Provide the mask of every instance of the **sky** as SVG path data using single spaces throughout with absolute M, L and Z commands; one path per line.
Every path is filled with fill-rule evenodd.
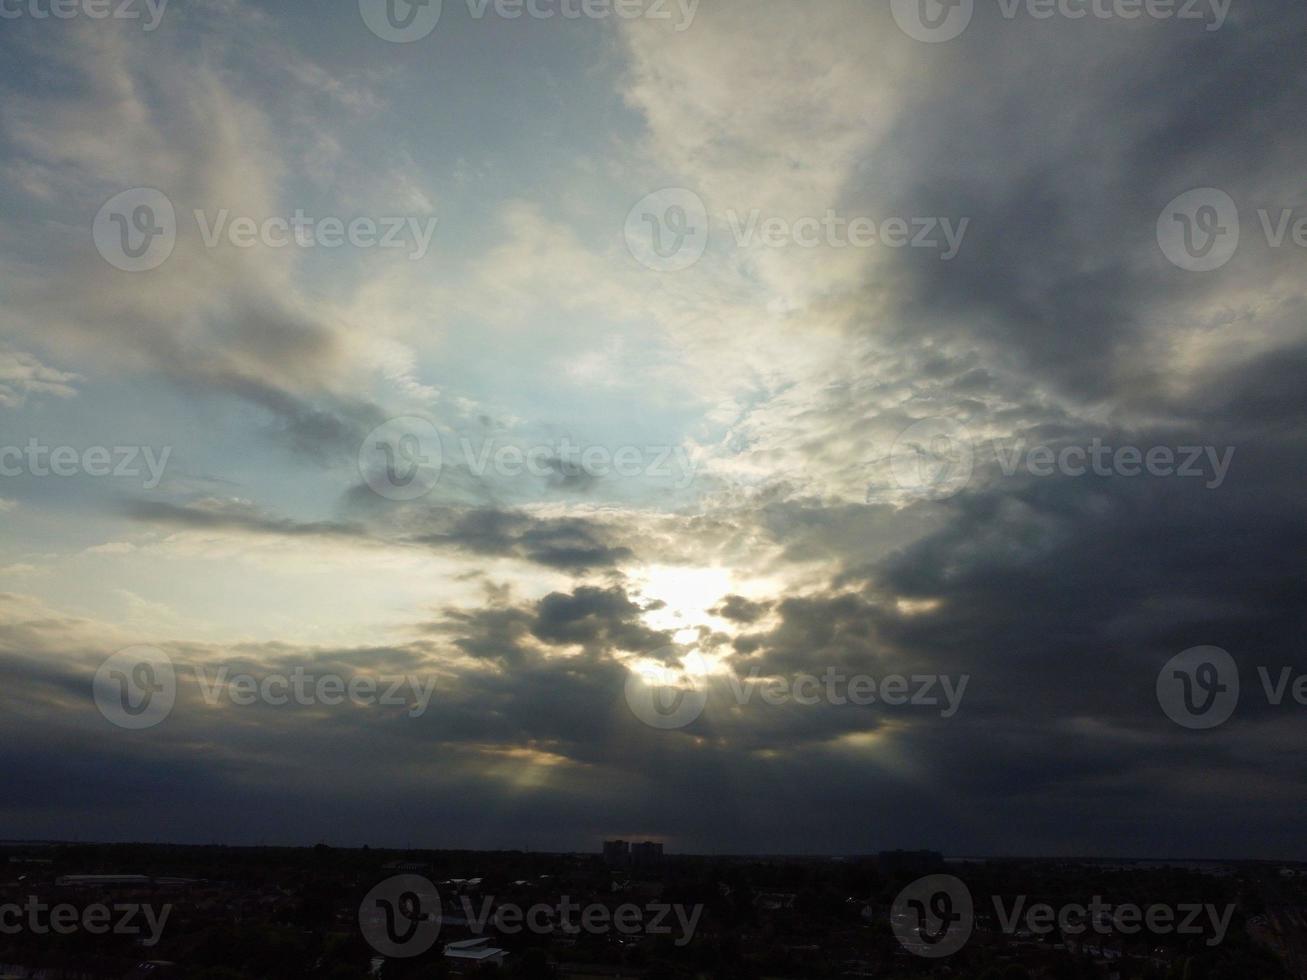
M 1306 858 L 1297 821 L 1307 801 L 1304 572 L 1307 451 L 1303 45 L 1307 8 L 1292 0 L 982 2 L 925 0 L 578 0 L 295 3 L 189 0 L 0 4 L 0 768 L 0 838 L 596 850 L 604 837 L 659 840 L 674 852 L 855 854 L 905 846 L 959 854 Z

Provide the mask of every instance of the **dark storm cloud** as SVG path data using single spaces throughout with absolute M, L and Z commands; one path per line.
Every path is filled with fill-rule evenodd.
M 949 263 L 918 249 L 901 249 L 892 294 L 904 342 L 916 346 L 925 336 L 984 351 L 993 362 L 1080 398 L 1126 397 L 1153 380 L 1139 349 L 1160 327 L 1151 317 L 1161 301 L 1208 299 L 1232 283 L 1268 279 L 1270 269 L 1295 261 L 1287 249 L 1276 255 L 1254 243 L 1217 276 L 1196 276 L 1168 265 L 1157 247 L 1154 223 L 1168 201 L 1194 187 L 1219 186 L 1240 201 L 1248 223 L 1256 206 L 1290 206 L 1298 200 L 1296 165 L 1307 146 L 1298 118 L 1307 99 L 1307 80 L 1299 68 L 1307 10 L 1296 3 L 1274 3 L 1241 9 L 1218 32 L 1172 22 L 1094 24 L 1062 18 L 1004 20 L 993 5 L 978 4 L 976 23 L 944 52 L 948 69 L 915 78 L 911 105 L 846 190 L 853 200 L 881 201 L 888 182 L 902 214 L 967 216 L 972 220 L 965 245 Z M 884 317 L 869 321 L 855 313 L 853 323 L 884 330 Z M 1063 84 L 1042 84 L 1055 75 Z
M 635 602 L 621 586 L 608 587 L 580 586 L 570 593 L 553 592 L 528 605 L 514 606 L 504 602 L 471 611 L 450 609 L 442 620 L 429 626 L 431 633 L 451 636 L 456 647 L 475 657 L 518 666 L 538 657 L 545 647 L 581 647 L 591 656 L 607 656 L 617 649 L 629 653 L 653 652 L 671 644 L 670 632 L 650 629 L 639 621 L 640 613 L 649 607 Z
M 855 666 L 863 670 L 879 673 L 876 633 L 877 616 L 875 607 L 858 594 L 844 593 L 778 599 L 775 609 L 781 623 L 774 629 L 763 633 L 747 633 L 736 642 L 736 652 L 754 654 L 737 660 L 737 669 L 742 673 L 754 666 L 765 674 L 811 670 L 814 665 L 837 667 Z
M 1306 668 L 1307 580 L 1300 571 L 1307 530 L 1301 491 L 1307 456 L 1303 302 L 1293 276 L 1302 254 L 1265 248 L 1252 210 L 1300 202 L 1294 159 L 1305 149 L 1299 116 L 1307 97 L 1299 50 L 1307 13 L 1299 4 L 1245 7 L 1221 32 L 1207 33 L 1154 24 L 1139 27 L 1003 21 L 986 8 L 963 39 L 931 50 L 949 68 L 918 79 L 912 106 L 846 190 L 852 200 L 881 204 L 890 186 L 903 213 L 971 217 L 968 242 L 952 263 L 905 248 L 882 269 L 849 323 L 881 340 L 898 323 L 902 330 L 871 365 L 929 393 L 922 411 L 1031 445 L 1198 446 L 1236 450 L 1229 476 L 1219 487 L 1175 477 L 1005 475 L 980 446 L 971 487 L 951 500 L 869 511 L 802 500 L 768 503 L 753 518 L 794 560 L 826 555 L 835 568 L 829 593 L 777 600 L 778 625 L 735 637 L 735 669 L 782 673 L 826 663 L 970 674 L 966 706 L 949 724 L 918 724 L 902 745 L 904 766 L 936 787 L 941 806 L 922 826 L 940 825 L 940 813 L 998 840 L 1015 812 L 1030 841 L 1088 841 L 1108 825 L 1084 832 L 1083 797 L 1110 799 L 1123 847 L 1169 854 L 1247 848 L 1243 820 L 1293 850 L 1285 821 L 1226 803 L 1246 793 L 1285 815 L 1306 797 L 1307 768 L 1279 747 L 1294 708 L 1272 708 L 1259 690 L 1258 666 Z M 1232 727 L 1200 737 L 1174 726 L 1159 709 L 1154 688 L 1161 665 L 1187 647 L 1206 644 L 1230 649 L 1251 692 Z M 1199 277 L 1168 265 L 1153 233 L 1162 206 L 1184 190 L 1220 186 L 1241 202 L 1247 239 L 1228 268 Z M 875 532 L 877 512 L 916 527 L 911 540 L 894 543 Z M 848 406 L 829 394 L 829 431 L 858 425 Z M 1211 826 L 1201 828 L 1191 814 L 1197 799 L 1212 800 Z M 1074 84 L 1040 84 L 1048 70 Z
M 1302 304 L 1283 276 L 1301 257 L 1248 248 L 1226 270 L 1200 278 L 1165 265 L 1152 234 L 1158 211 L 1181 190 L 1212 183 L 1251 203 L 1301 193 L 1304 7 L 1290 2 L 1249 5 L 1215 33 L 1172 24 L 1002 23 L 985 12 L 962 40 L 921 50 L 922 74 L 904 81 L 912 104 L 846 191 L 852 202 L 879 202 L 889 186 L 902 213 L 968 215 L 972 231 L 952 263 L 904 248 L 847 311 L 852 332 L 893 338 L 876 356 L 894 386 L 942 390 L 940 414 L 1032 444 L 1235 447 L 1232 469 L 1219 488 L 1176 477 L 1007 474 L 983 451 L 970 486 L 948 501 L 868 506 L 773 494 L 729 510 L 678 519 L 665 547 L 725 561 L 755 539 L 774 546 L 761 573 L 803 581 L 802 594 L 706 597 L 735 633 L 705 634 L 739 679 L 824 672 L 968 675 L 972 679 L 956 715 L 872 705 L 740 703 L 728 677 L 713 677 L 705 713 L 683 730 L 657 731 L 640 724 L 623 700 L 630 654 L 682 663 L 671 636 L 642 622 L 652 608 L 616 581 L 647 550 L 634 521 L 539 516 L 496 506 L 394 505 L 359 487 L 346 496 L 350 521 L 297 522 L 234 503 L 133 503 L 129 513 L 151 526 L 399 543 L 610 578 L 521 602 L 499 589 L 479 608 L 447 609 L 410 644 L 340 649 L 268 645 L 169 647 L 179 661 L 225 662 L 256 673 L 306 662 L 344 675 L 381 670 L 434 677 L 436 695 L 422 717 L 366 709 L 210 711 L 191 684 L 165 727 L 141 734 L 113 730 L 96 712 L 87 687 L 110 631 L 0 596 L 0 807 L 11 835 L 85 835 L 88 811 L 97 837 L 137 834 L 144 799 L 158 814 L 152 831 L 179 839 L 282 840 L 590 847 L 616 826 L 672 836 L 682 849 L 844 851 L 906 845 L 960 852 L 1302 857 L 1298 828 L 1307 793 L 1298 711 L 1257 697 L 1257 666 L 1307 668 L 1307 521 L 1302 497 L 1307 441 Z M 213 386 L 270 411 L 291 446 L 316 454 L 352 444 L 376 411 L 267 374 L 326 370 L 338 351 L 315 334 L 253 315 L 233 337 Z M 1185 732 L 1163 716 L 1153 689 L 1161 665 L 1184 648 L 1208 643 L 1232 652 L 1249 692 L 1234 721 L 1214 733 Z M 833 388 L 813 414 L 840 432 L 865 422 L 851 393 Z M 1228 302 L 1237 322 L 1212 328 L 1194 351 L 1176 337 Z M 153 353 L 186 383 L 194 350 Z M 107 331 L 112 343 L 149 347 L 120 323 Z M 883 425 L 907 425 L 909 413 L 878 407 Z M 798 447 L 816 459 L 830 442 L 820 433 Z M 1242 308 L 1279 290 L 1274 311 Z
M 652 630 L 637 621 L 642 607 L 631 601 L 623 588 L 615 587 L 606 589 L 584 586 L 570 594 L 552 593 L 540 600 L 533 632 L 536 637 L 552 644 L 574 644 L 591 645 L 599 642 L 630 652 L 653 650 L 669 643 L 669 632 Z
M 269 413 L 271 424 L 264 433 L 297 455 L 325 464 L 347 461 L 352 465 L 367 434 L 386 420 L 385 412 L 378 406 L 369 402 L 326 395 L 308 398 L 256 379 L 229 376 L 217 382 L 219 390 L 258 406 Z
M 396 508 L 394 521 L 386 523 L 377 518 L 387 515 L 387 508 L 374 503 L 365 512 L 374 519 L 369 524 L 353 521 L 300 521 L 273 515 L 242 501 L 208 499 L 186 504 L 138 499 L 123 504 L 124 511 L 136 521 L 165 527 L 226 530 L 241 533 L 294 537 L 319 536 L 353 539 L 363 543 L 405 544 L 491 557 L 515 558 L 550 568 L 579 574 L 592 569 L 612 569 L 633 556 L 630 549 L 612 542 L 613 531 L 608 525 L 578 517 L 541 518 L 519 511 L 433 507 L 415 510 Z
M 158 731 L 131 734 L 109 727 L 90 704 L 89 679 L 99 655 L 83 639 L 90 626 L 11 603 L 0 639 L 0 662 L 6 669 L 4 726 L 12 791 L 3 805 L 12 826 L 59 828 L 76 821 L 85 797 L 51 790 L 53 773 L 73 780 L 87 759 L 118 776 L 112 788 L 90 778 L 78 784 L 102 797 L 104 834 L 130 836 L 129 812 L 141 795 L 165 797 L 173 837 L 276 838 L 281 824 L 248 813 L 299 806 L 301 828 L 331 812 L 334 840 L 407 842 L 405 821 L 377 821 L 375 806 L 416 807 L 447 827 L 448 842 L 470 846 L 494 843 L 475 813 L 497 813 L 496 832 L 532 834 L 541 813 L 567 814 L 602 783 L 603 813 L 576 818 L 577 847 L 615 821 L 660 828 L 690 845 L 721 847 L 721 820 L 733 825 L 733 849 L 774 849 L 775 834 L 803 829 L 811 849 L 874 849 L 890 838 L 972 849 L 1056 849 L 1061 842 L 1119 834 L 1134 847 L 1157 848 L 1169 838 L 1196 840 L 1179 822 L 1191 799 L 1158 800 L 1159 772 L 1179 782 L 1199 774 L 1239 793 L 1273 776 L 1286 794 L 1303 778 L 1284 771 L 1280 757 L 1170 729 L 1142 701 L 1151 677 L 1141 680 L 1134 718 L 1119 718 L 1124 658 L 1106 659 L 1092 642 L 1127 629 L 1129 605 L 1150 607 L 1130 590 L 1116 607 L 1083 593 L 1044 612 L 1051 587 L 1037 588 L 1034 579 L 1060 573 L 1072 591 L 1097 554 L 1072 564 L 1050 558 L 1019 579 L 995 574 L 1016 562 L 981 531 L 987 511 L 976 505 L 975 522 L 950 529 L 952 537 L 981 539 L 975 550 L 949 545 L 963 568 L 916 583 L 908 571 L 916 561 L 933 568 L 930 540 L 888 562 L 879 587 L 945 597 L 939 610 L 916 617 L 897 613 L 873 585 L 776 603 L 780 626 L 761 634 L 756 665 L 768 674 L 835 666 L 851 671 L 968 670 L 975 679 L 957 716 L 871 706 L 741 704 L 719 678 L 702 717 L 682 731 L 655 731 L 638 722 L 622 700 L 627 673 L 615 657 L 668 639 L 639 625 L 640 603 L 618 588 L 582 588 L 515 605 L 501 593 L 491 607 L 448 611 L 420 640 L 402 647 L 325 650 L 266 643 L 229 648 L 169 646 L 176 663 L 221 664 L 258 675 L 298 664 L 342 674 L 397 672 L 435 680 L 430 710 L 416 719 L 388 711 L 257 706 L 213 712 L 183 675 L 178 707 Z M 1098 632 L 1070 649 L 1082 665 L 1032 663 L 1055 642 L 1087 628 Z M 38 640 L 53 667 L 40 674 L 13 660 Z M 21 707 L 53 698 L 62 706 L 36 729 Z M 1158 834 L 1119 826 L 1116 811 L 1158 819 Z M 876 733 L 886 748 L 870 757 L 840 740 Z M 1113 807 L 1100 815 L 1084 813 L 1082 796 L 1088 787 Z M 517 799 L 514 780 L 536 770 L 542 780 L 526 799 Z M 83 743 L 100 731 L 94 754 L 64 753 L 60 746 Z M 1227 834 L 1239 815 L 1221 810 L 1211 820 Z M 373 820 L 363 822 L 360 794 L 370 797 Z M 962 809 L 973 815 L 961 833 L 955 817 Z M 1158 665 L 1142 657 L 1139 669 L 1148 676 Z M 1077 720 L 1103 718 L 1102 731 Z M 833 818 L 812 823 L 813 807 Z M 478 808 L 458 803 L 471 793 Z
M 1300 569 L 1307 542 L 1301 475 L 1307 471 L 1304 394 L 1295 379 L 1304 362 L 1304 346 L 1293 344 L 1228 365 L 1211 365 L 1190 384 L 1138 392 L 1132 401 L 1152 421 L 1129 426 L 1094 423 L 1028 409 L 1008 417 L 1012 444 L 1088 447 L 1095 438 L 1112 447 L 1208 446 L 1234 455 L 1223 483 L 1173 476 L 1004 473 L 985 440 L 976 440 L 977 470 L 968 487 L 950 500 L 914 503 L 905 509 L 830 507 L 811 501 L 774 502 L 752 516 L 788 555 L 825 554 L 834 567 L 829 589 L 800 597 L 777 596 L 769 629 L 744 631 L 734 639 L 734 670 L 784 676 L 832 665 L 876 674 L 930 672 L 971 676 L 963 708 L 947 722 L 913 717 L 908 735 L 895 740 L 898 765 L 932 786 L 934 810 L 901 784 L 894 788 L 927 828 L 950 826 L 1006 842 L 986 849 L 1094 849 L 1101 834 L 1121 842 L 1122 853 L 1287 853 L 1295 849 L 1284 815 L 1307 799 L 1307 767 L 1283 743 L 1300 714 L 1293 704 L 1270 705 L 1257 669 L 1307 671 L 1307 580 Z M 1210 644 L 1228 649 L 1239 665 L 1245 693 L 1235 720 L 1217 732 L 1197 734 L 1175 726 L 1160 709 L 1154 687 L 1163 664 L 1185 648 Z M 813 711 L 806 731 L 772 720 L 770 734 L 814 740 L 838 731 L 838 716 Z M 876 513 L 889 513 L 920 532 L 904 543 L 875 542 Z M 1087 795 L 1106 801 L 1118 818 L 1093 819 L 1083 811 Z M 898 719 L 870 712 L 867 731 Z M 1232 802 L 1242 798 L 1262 800 L 1255 815 Z M 1277 844 L 1252 848 L 1253 831 Z
M 545 464 L 552 474 L 546 479 L 549 486 L 556 489 L 584 493 L 593 488 L 601 478 L 587 469 L 580 462 L 554 457 L 545 460 Z
M 434 521 L 449 525 L 447 530 L 416 534 L 413 539 L 417 543 L 440 547 L 448 547 L 474 554 L 501 557 L 517 557 L 548 567 L 579 572 L 590 569 L 612 567 L 633 557 L 630 549 L 610 541 L 610 531 L 603 525 L 587 519 L 574 517 L 542 518 L 519 512 L 487 508 L 466 511 L 433 513 Z
M 765 614 L 770 607 L 769 604 L 752 601 L 737 595 L 728 595 L 722 601 L 720 605 L 711 611 L 715 614 L 736 623 L 747 624 L 755 622 Z

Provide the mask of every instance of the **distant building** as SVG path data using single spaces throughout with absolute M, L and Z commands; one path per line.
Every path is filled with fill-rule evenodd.
M 754 904 L 757 908 L 770 911 L 785 910 L 793 910 L 797 896 L 795 893 L 777 892 L 760 892 L 755 895 Z
M 59 887 L 146 887 L 152 885 L 154 880 L 147 876 L 135 874 L 117 875 L 87 874 L 76 874 L 56 877 L 55 884 Z
M 401 872 L 417 874 L 427 874 L 431 872 L 432 866 L 428 863 L 397 861 L 392 861 L 382 866 L 384 871 Z
M 126 976 L 126 980 L 154 980 L 173 975 L 176 968 L 175 964 L 169 961 L 148 961 L 137 964 Z
M 631 846 L 626 840 L 618 840 L 604 841 L 603 846 L 603 853 L 605 864 L 611 868 L 626 868 L 630 866 L 631 854 Z
M 503 964 L 508 953 L 500 948 L 488 946 L 489 938 L 482 937 L 447 943 L 444 950 L 444 958 L 451 960 L 469 962 L 477 964 L 492 964 L 498 966 Z
M 628 842 L 620 839 L 605 841 L 603 845 L 603 855 L 605 863 L 609 868 L 621 870 L 656 871 L 661 867 L 663 856 L 663 844 L 654 841 L 636 842 Z
M 890 875 L 899 873 L 924 874 L 941 870 L 944 865 L 943 854 L 931 851 L 909 851 L 898 850 L 881 852 L 878 856 L 878 866 L 882 874 Z
M 663 854 L 663 844 L 655 842 L 647 841 L 643 843 L 634 843 L 630 845 L 630 857 L 632 869 L 650 871 L 661 869 Z

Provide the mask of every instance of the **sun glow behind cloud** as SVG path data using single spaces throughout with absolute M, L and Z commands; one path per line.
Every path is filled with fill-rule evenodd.
M 659 608 L 646 610 L 644 621 L 654 629 L 676 630 L 678 643 L 695 638 L 694 628 L 701 625 L 721 625 L 722 621 L 709 611 L 732 589 L 733 577 L 731 571 L 725 568 L 668 566 L 652 565 L 632 575 L 637 591 L 648 600 L 664 604 Z
M 0 498 L 0 737 L 16 788 L 11 834 L 80 834 L 81 808 L 41 799 L 51 777 L 106 805 L 105 832 L 136 834 L 143 816 L 87 781 L 65 746 L 96 744 L 115 784 L 146 771 L 168 818 L 261 838 L 271 815 L 294 812 L 324 835 L 349 823 L 332 792 L 366 776 L 369 801 L 400 814 L 412 784 L 447 828 L 462 798 L 572 846 L 621 826 L 671 829 L 714 847 L 751 814 L 762 846 L 785 846 L 797 828 L 814 847 L 871 846 L 884 827 L 827 817 L 883 800 L 905 843 L 939 820 L 938 788 L 970 816 L 1056 772 L 1080 795 L 1105 771 L 1164 828 L 1180 826 L 1197 799 L 1162 799 L 1143 759 L 1162 759 L 1196 795 L 1209 772 L 1120 702 L 1121 679 L 1176 630 L 1239 636 L 1252 622 L 1295 622 L 1280 602 L 1298 567 L 1301 449 L 1299 251 L 1246 244 L 1226 271 L 1177 280 L 1152 241 L 1155 213 L 1190 177 L 1221 183 L 1247 202 L 1298 201 L 1301 5 L 1262 5 L 1210 38 L 1177 24 L 981 23 L 956 43 L 924 49 L 896 28 L 887 5 L 838 0 L 714 0 L 683 33 L 648 24 L 469 23 L 451 9 L 429 41 L 396 51 L 370 37 L 349 6 L 304 13 L 230 0 L 192 6 L 149 36 L 112 23 L 9 21 L 0 39 L 11 66 L 0 110 L 14 180 L 1 198 L 0 445 L 129 443 L 176 449 L 156 490 L 110 480 L 5 478 Z M 136 642 L 163 645 L 181 660 L 323 661 L 439 676 L 432 712 L 401 727 L 376 714 L 179 712 L 158 742 L 106 740 L 82 682 L 94 659 Z M 1236 494 L 1158 480 L 998 480 L 991 467 L 953 500 L 918 500 L 881 466 L 901 430 L 924 416 L 961 418 L 980 448 L 1019 432 L 1085 441 L 1118 424 L 1124 441 L 1239 443 Z M 726 700 L 727 681 L 826 669 L 975 673 L 975 700 L 954 718 Z M 439 216 L 431 253 L 416 262 L 385 250 L 205 247 L 191 209 L 264 219 L 304 207 L 316 214 Z M 777 248 L 733 243 L 728 216 L 794 219 L 940 213 L 974 219 L 964 251 L 947 264 L 911 248 Z M 383 418 L 428 415 L 447 438 L 441 482 L 424 501 L 387 501 L 360 484 L 358 444 Z M 129 185 L 159 185 L 183 223 L 167 264 L 136 276 L 103 264 L 87 231 L 99 204 Z M 622 219 L 650 189 L 677 185 L 703 196 L 714 234 L 701 262 L 676 274 L 650 273 L 623 247 Z M 661 476 L 473 469 L 483 447 L 555 446 L 563 439 L 637 451 Z M 630 674 L 681 691 L 707 677 L 714 695 L 697 728 L 663 739 L 634 722 L 619 689 Z M 244 792 L 238 771 L 281 793 L 314 760 L 365 759 L 314 785 L 299 808 Z M 1299 791 L 1277 739 L 1231 752 L 1229 770 L 1276 766 L 1287 800 Z M 1171 89 L 1197 60 L 1194 44 L 1213 54 L 1202 91 Z M 808 809 L 753 805 L 803 780 Z M 1070 89 L 1027 85 L 1035 67 L 1089 80 Z M 1141 544 L 1165 533 L 1184 543 L 1183 566 Z M 1060 727 L 1071 716 L 1121 738 L 1079 738 Z M 1030 820 L 1053 826 L 1065 813 L 1030 796 Z M 194 749 L 232 740 L 228 770 Z M 1081 125 L 1107 107 L 1112 125 L 1087 142 Z M 710 805 L 654 814 L 669 799 L 705 799 Z M 1000 848 L 1029 828 L 996 819 Z M 118 496 L 164 504 L 125 517 Z M 1126 84 L 1145 100 L 1139 112 L 1119 102 Z M 367 809 L 357 834 L 391 819 Z

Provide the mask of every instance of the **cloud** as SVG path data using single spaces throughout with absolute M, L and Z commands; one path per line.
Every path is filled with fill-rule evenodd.
M 465 127 L 442 99 L 437 118 L 468 145 L 457 168 L 409 132 L 430 91 L 391 84 L 397 76 L 325 28 L 318 62 L 298 52 L 280 15 L 232 4 L 198 7 L 183 31 L 147 39 L 70 22 L 56 45 L 6 41 L 36 83 L 7 92 L 2 115 L 16 207 L 0 238 L 6 282 L 0 404 L 16 423 L 132 431 L 205 401 L 211 414 L 175 420 L 187 449 L 214 448 L 163 495 L 77 510 L 77 521 L 19 521 L 1 567 L 26 574 L 31 553 L 68 561 L 31 596 L 0 595 L 0 812 L 11 837 L 83 833 L 88 799 L 105 836 L 426 843 L 410 816 L 421 812 L 457 846 L 587 847 L 614 826 L 645 828 L 692 850 L 849 852 L 902 844 L 976 853 L 1293 854 L 1306 785 L 1289 715 L 1252 696 L 1229 727 L 1197 740 L 1160 712 L 1154 687 L 1160 665 L 1187 646 L 1223 645 L 1252 682 L 1259 665 L 1301 670 L 1305 329 L 1300 253 L 1259 242 L 1253 211 L 1300 201 L 1303 7 L 1285 4 L 1240 11 L 1214 33 L 1176 23 L 1004 19 L 985 5 L 964 37 L 922 46 L 899 31 L 886 5 L 723 0 L 681 34 L 625 23 L 601 58 L 567 80 L 600 91 L 618 127 L 567 126 L 570 101 L 540 123 L 570 134 L 538 154 L 552 175 L 525 180 L 505 163 L 513 108 Z M 349 212 L 451 208 L 448 268 L 201 246 L 190 227 L 159 274 L 124 275 L 95 256 L 86 225 L 110 192 L 158 185 L 186 216 L 196 208 L 278 215 L 304 201 Z M 429 415 L 444 433 L 521 440 L 589 424 L 609 438 L 682 447 L 698 467 L 686 492 L 598 477 L 555 457 L 550 475 L 512 483 L 448 458 L 430 497 L 403 504 L 360 486 L 353 461 L 364 434 L 400 409 Z M 98 661 L 143 632 L 185 667 L 413 674 L 436 681 L 430 712 L 209 705 L 189 678 L 166 728 L 133 736 L 107 727 L 89 697 Z M 914 248 L 776 248 L 732 241 L 731 220 L 756 209 L 761 216 L 945 216 L 970 222 L 956 258 Z M 1006 471 L 1002 453 L 1018 446 L 1082 447 L 1233 448 L 1224 480 Z M 1227 268 L 1201 277 L 1170 266 L 1154 239 L 1158 213 L 1180 191 L 1223 186 L 1244 209 L 1246 240 Z M 701 262 L 679 274 L 654 273 L 632 260 L 620 233 L 631 204 L 667 185 L 702 196 L 714 235 Z M 827 673 L 970 678 L 955 715 L 910 705 L 767 702 L 760 685 Z M 976 467 L 954 496 L 926 500 L 896 482 L 890 452 L 909 425 L 932 417 L 964 426 Z M 696 651 L 709 663 L 704 714 L 681 731 L 649 729 L 624 702 L 632 672 L 690 673 Z M 236 622 L 218 643 L 197 621 L 230 613 Z M 295 580 L 269 574 L 253 555 L 297 563 Z M 129 623 L 113 625 L 87 611 L 127 606 Z
M 300 249 L 204 247 L 194 211 L 215 222 L 219 213 L 260 220 L 293 212 L 286 204 L 299 151 L 326 110 L 312 103 L 324 96 L 345 110 L 338 123 L 375 108 L 377 96 L 354 81 L 336 77 L 271 39 L 261 19 L 239 5 L 235 10 L 191 12 L 207 43 L 192 50 L 178 33 L 143 34 L 112 23 L 69 22 L 62 46 L 26 49 L 15 39 L 19 58 L 34 70 L 59 72 L 65 83 L 59 93 L 28 89 L 7 97 L 3 118 L 14 147 L 22 154 L 38 217 L 0 243 L 0 259 L 13 285 L 4 319 L 33 349 L 59 350 L 63 358 L 100 376 L 109 371 L 170 380 L 191 397 L 207 396 L 253 403 L 270 417 L 268 432 L 296 451 L 322 460 L 353 456 L 365 433 L 387 416 L 358 392 L 363 380 L 358 353 L 368 345 L 317 291 L 308 287 Z M 132 187 L 157 187 L 170 198 L 177 216 L 177 244 L 166 264 L 146 274 L 123 274 L 96 255 L 87 231 L 98 208 L 109 196 Z M 78 376 L 44 370 L 30 355 L 0 361 L 0 399 L 18 398 L 7 376 L 61 395 Z M 303 119 L 290 131 L 277 120 Z M 243 74 L 229 70 L 238 61 L 249 69 Z
M 431 548 L 484 556 L 513 558 L 547 567 L 579 573 L 592 569 L 610 568 L 633 557 L 631 549 L 612 541 L 614 530 L 603 522 L 582 517 L 541 517 L 525 511 L 430 506 L 386 524 L 335 520 L 305 521 L 272 515 L 247 500 L 206 498 L 183 504 L 143 499 L 130 500 L 123 506 L 127 515 L 140 523 L 183 530 L 213 530 L 258 536 L 339 538 L 365 544 Z
M 292 537 L 301 536 L 332 536 L 361 537 L 362 529 L 355 525 L 333 522 L 300 522 L 268 515 L 247 501 L 208 498 L 189 505 L 179 505 L 160 501 L 138 500 L 129 502 L 126 507 L 128 515 L 141 522 L 185 529 L 212 529 Z
M 0 407 L 13 409 L 22 407 L 30 395 L 47 395 L 62 398 L 72 398 L 77 394 L 76 383 L 82 380 L 79 375 L 54 369 L 44 365 L 30 354 L 0 348 Z

